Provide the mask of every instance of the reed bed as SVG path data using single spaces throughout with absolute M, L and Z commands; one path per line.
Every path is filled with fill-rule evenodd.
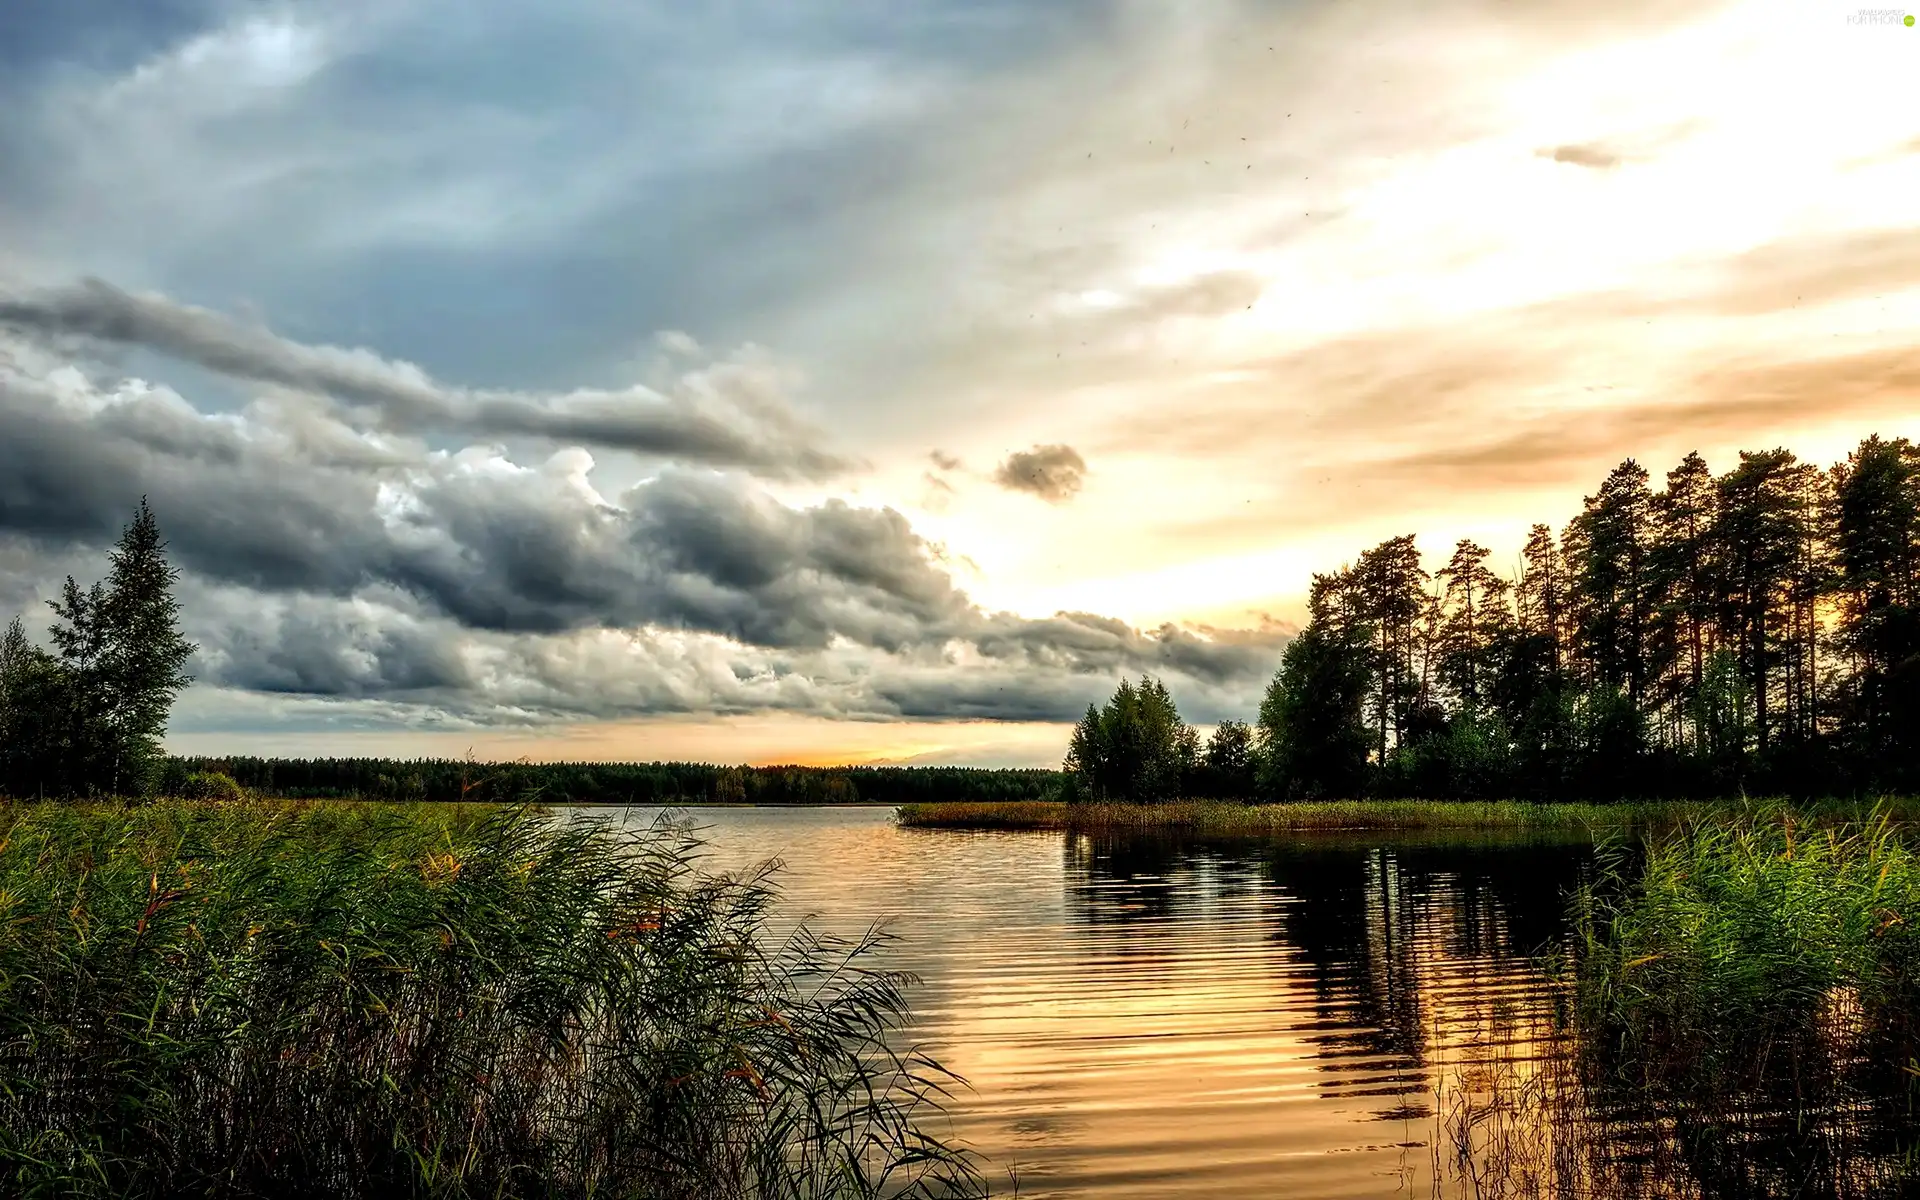
M 1046 802 L 908 804 L 899 807 L 896 820 L 903 826 L 921 828 L 1073 830 L 1086 832 L 1170 830 L 1210 834 L 1262 833 L 1313 830 L 1415 830 L 1612 827 L 1659 819 L 1674 819 L 1683 806 L 1670 803 L 1606 805 L 1515 802 L 1444 802 L 1405 800 L 1304 802 L 1261 804 L 1184 799 L 1155 804 Z
M 1920 1104 L 1920 860 L 1911 831 L 1883 815 L 1860 824 L 1815 823 L 1788 812 L 1738 821 L 1696 822 L 1647 844 L 1634 886 L 1587 891 L 1578 900 L 1581 1025 L 1590 1030 L 1611 1084 L 1667 1107 L 1692 1130 L 1709 1169 L 1733 1171 L 1738 1162 L 1714 1160 L 1714 1146 L 1773 1141 L 1788 1131 L 1808 1145 L 1815 1167 L 1844 1184 L 1849 1164 L 1879 1163 L 1889 1152 L 1905 1162 L 1899 1173 L 1905 1185 L 1920 1184 L 1920 1141 L 1913 1136 Z
M 1915 1194 L 1920 1184 L 1920 863 L 1912 831 L 1882 812 L 1862 821 L 1836 821 L 1784 809 L 1687 821 L 1636 846 L 1607 845 L 1602 873 L 1573 902 L 1575 939 L 1554 963 L 1556 1003 L 1531 1014 L 1524 1036 L 1506 1033 L 1440 1083 L 1434 1140 L 1436 1192 L 1487 1197 L 1823 1197 L 1837 1200 Z
M 894 1044 L 910 978 L 873 965 L 881 936 L 839 941 L 802 930 L 777 941 L 764 935 L 775 894 L 769 872 L 705 874 L 691 833 L 664 823 L 640 832 L 523 809 L 244 801 L 0 806 L 0 1191 L 18 1195 L 106 1196 L 791 1198 L 981 1195 L 972 1162 L 929 1132 L 949 1076 L 932 1060 Z

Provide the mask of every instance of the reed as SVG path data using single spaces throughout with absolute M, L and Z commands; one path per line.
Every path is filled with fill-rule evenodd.
M 1888 1082 L 1920 1082 L 1920 863 L 1910 831 L 1883 812 L 1860 824 L 1822 822 L 1785 810 L 1734 820 L 1693 821 L 1645 845 L 1637 877 L 1627 878 L 1621 849 L 1613 848 L 1614 869 L 1576 899 L 1581 1022 L 1618 1047 L 1645 1087 L 1656 1092 L 1682 1091 L 1694 1107 L 1717 1107 L 1778 1083 L 1789 1091 L 1772 1099 L 1796 1111 L 1853 1095 L 1886 1094 Z
M 0 804 L 0 1167 L 8 1194 L 110 1196 L 792 1198 L 976 1195 L 984 1191 L 971 1161 L 927 1131 L 950 1076 L 926 1056 L 895 1045 L 910 977 L 873 965 L 882 937 L 766 936 L 775 894 L 769 870 L 722 876 L 701 871 L 692 835 L 666 823 L 638 831 L 516 807 L 170 801 L 146 806 Z
M 1304 830 L 1403 830 L 1609 827 L 1671 817 L 1683 806 L 1666 803 L 1627 805 L 1543 804 L 1529 802 L 1341 801 L 1254 804 L 1186 799 L 1155 804 L 1046 802 L 909 804 L 899 807 L 896 819 L 901 826 L 922 828 L 1074 830 L 1088 832 L 1172 830 L 1201 833 L 1262 833 Z
M 1638 845 L 1608 844 L 1597 879 L 1573 897 L 1574 938 L 1566 954 L 1548 963 L 1556 1003 L 1531 1013 L 1524 1036 L 1505 1036 L 1441 1081 L 1434 1144 L 1451 1150 L 1450 1181 L 1472 1196 L 1871 1197 L 1912 1194 L 1920 1174 L 1920 860 L 1911 831 L 1883 810 L 1858 821 L 1788 808 L 1698 814 Z

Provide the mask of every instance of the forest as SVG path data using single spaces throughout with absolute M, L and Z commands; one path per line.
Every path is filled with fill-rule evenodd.
M 1740 453 L 1737 465 L 1717 476 L 1699 454 L 1689 454 L 1657 481 L 1631 458 L 1612 470 L 1561 531 L 1535 523 L 1512 572 L 1494 570 L 1487 548 L 1462 539 L 1439 570 L 1427 572 L 1413 535 L 1393 537 L 1311 583 L 1309 623 L 1289 646 L 1260 711 L 1258 789 L 1271 799 L 1347 796 L 1575 798 L 1858 795 L 1916 789 L 1920 770 L 1920 447 L 1874 435 L 1824 471 L 1784 449 Z
M 786 765 L 750 767 L 681 762 L 480 763 L 446 759 L 395 760 L 371 758 L 278 759 L 251 757 L 176 757 L 167 762 L 161 790 L 179 796 L 206 787 L 206 780 L 227 777 L 248 790 L 289 799 L 377 799 L 410 801 L 521 800 L 649 805 L 720 804 L 779 804 L 938 803 L 960 801 L 1016 801 L 1049 798 L 1060 789 L 1060 772 L 1050 770 L 896 766 L 815 767 Z

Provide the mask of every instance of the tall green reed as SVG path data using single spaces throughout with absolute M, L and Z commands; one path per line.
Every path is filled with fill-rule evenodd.
M 1572 998 L 1562 1043 L 1578 1061 L 1579 1072 L 1562 1078 L 1580 1102 L 1558 1104 L 1562 1125 L 1575 1116 L 1592 1154 L 1661 1183 L 1659 1194 L 1739 1196 L 1873 1196 L 1902 1193 L 1920 1182 L 1916 1105 L 1920 1098 L 1920 861 L 1909 831 L 1881 813 L 1859 822 L 1812 819 L 1791 807 L 1762 807 L 1690 821 L 1636 846 L 1612 844 L 1597 882 L 1577 894 L 1568 981 Z
M 787 1198 L 974 1195 L 984 1190 L 968 1158 L 927 1132 L 950 1076 L 924 1055 L 896 1046 L 909 977 L 873 966 L 881 935 L 841 941 L 802 929 L 777 941 L 766 934 L 776 895 L 767 870 L 720 876 L 700 871 L 693 836 L 667 824 L 636 831 L 519 808 L 176 802 L 141 807 L 10 805 L 0 811 L 0 1163 L 6 1190 L 22 1195 Z
M 1814 1032 L 1821 1046 L 1875 1036 L 1875 1051 L 1911 1050 L 1920 982 L 1920 860 L 1907 833 L 1882 815 L 1856 825 L 1808 821 L 1789 808 L 1694 823 L 1647 842 L 1636 881 L 1619 887 L 1621 849 L 1614 848 L 1615 883 L 1586 891 L 1578 901 L 1583 1016 L 1591 1024 L 1603 1024 L 1652 1063 L 1681 1064 L 1709 1079 L 1735 1084 L 1766 1072 L 1799 1034 Z

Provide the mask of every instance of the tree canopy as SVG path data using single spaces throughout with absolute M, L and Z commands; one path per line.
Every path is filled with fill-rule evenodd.
M 1428 577 L 1411 535 L 1389 539 L 1314 584 L 1309 623 L 1287 652 L 1261 711 L 1262 793 L 1275 797 L 1342 794 L 1596 797 L 1729 794 L 1742 789 L 1807 795 L 1913 789 L 1920 775 L 1920 447 L 1875 436 L 1824 472 L 1784 449 L 1749 452 L 1718 478 L 1698 454 L 1687 455 L 1654 491 L 1648 470 L 1630 459 L 1612 470 L 1557 537 L 1549 525 L 1535 524 L 1511 576 L 1492 570 L 1486 549 L 1463 539 L 1443 568 Z

